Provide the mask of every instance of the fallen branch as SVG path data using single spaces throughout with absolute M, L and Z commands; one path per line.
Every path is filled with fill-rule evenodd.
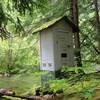
M 36 100 L 35 97 L 35 96 L 31 98 L 32 97 L 27 97 L 14 95 L 9 95 L 1 93 L 0 94 L 1 97 L 4 96 L 14 97 L 17 98 L 29 100 Z
M 18 98 L 22 99 L 31 100 L 63 100 L 63 96 L 64 97 L 62 93 L 60 94 L 54 94 L 50 95 L 38 96 L 32 96 L 26 97 L 22 96 L 10 95 L 0 93 L 0 95 L 1 97 L 6 96 Z

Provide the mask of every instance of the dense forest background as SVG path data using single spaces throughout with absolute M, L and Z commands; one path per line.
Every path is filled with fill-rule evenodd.
M 34 34 L 34 30 L 31 29 L 36 29 L 40 27 L 43 23 L 47 22 L 62 16 L 64 15 L 68 16 L 69 19 L 71 19 L 71 3 L 73 0 L 72 1 L 68 0 L 41 0 L 36 1 L 32 0 L 7 0 L 3 0 L 5 1 L 0 1 L 0 38 L 1 36 L 0 43 L 0 68 L 4 70 L 7 69 L 13 69 L 16 71 L 18 70 L 17 67 L 20 68 L 25 65 L 27 69 L 28 67 L 26 66 L 39 66 L 39 42 L 39 38 L 38 34 Z M 97 21 L 96 16 L 95 3 L 94 1 L 86 0 L 82 0 L 77 2 L 78 6 L 79 25 L 80 31 L 79 33 L 80 37 L 80 44 L 82 59 L 82 63 L 85 64 L 99 63 L 100 57 L 100 53 L 98 47 L 98 43 L 97 36 L 98 38 L 100 34 L 98 33 L 97 32 L 97 25 L 96 21 Z M 100 10 L 100 4 L 98 0 L 98 10 Z
M 47 95 L 49 92 L 50 97 L 53 94 L 58 94 L 63 93 L 65 97 L 65 100 L 68 98 L 68 100 L 95 100 L 100 99 L 100 1 L 98 0 L 0 0 L 0 99 L 3 98 L 3 100 L 19 100 L 21 99 L 17 99 L 5 96 L 4 97 L 1 95 L 2 91 L 6 89 L 9 92 L 16 95 L 10 95 L 12 96 L 19 95 L 27 97 L 32 96 L 33 94 L 37 96 L 37 90 L 41 91 L 42 96 Z M 61 70 L 56 73 L 42 72 L 39 70 L 40 62 L 40 55 L 39 51 L 40 47 L 39 42 L 39 33 L 35 31 L 40 30 L 41 26 L 47 22 L 53 22 L 51 21 L 64 16 L 66 16 L 79 28 L 79 32 L 75 33 L 74 36 L 75 41 L 76 39 L 75 47 L 75 51 L 76 63 L 78 62 L 75 67 L 68 67 L 63 66 Z M 52 76 L 53 75 L 54 80 L 47 81 L 52 77 Z M 58 75 L 58 78 L 54 78 L 54 77 Z M 45 77 L 47 78 L 43 80 L 44 76 Z M 75 98 L 77 99 L 73 99 L 73 97 Z M 62 100 L 62 98 L 58 99 Z M 52 100 L 52 97 L 51 99 L 48 100 Z M 72 97 L 71 99 L 69 98 Z

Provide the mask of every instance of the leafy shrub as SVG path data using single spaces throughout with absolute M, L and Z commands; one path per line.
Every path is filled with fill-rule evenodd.
M 0 48 L 1 48 L 0 51 L 0 72 L 4 72 L 17 73 L 21 73 L 21 72 L 23 73 L 29 70 L 36 69 L 38 69 L 39 63 L 39 57 L 38 50 L 39 52 L 38 40 L 38 36 L 37 35 L 31 36 L 30 36 L 22 38 L 16 37 L 17 38 L 13 38 L 12 43 L 11 41 L 9 45 L 9 40 L 7 40 L 1 41 Z

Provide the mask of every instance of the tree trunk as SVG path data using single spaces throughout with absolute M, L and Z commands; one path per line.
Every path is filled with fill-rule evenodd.
M 79 32 L 75 33 L 74 34 L 75 48 L 75 53 L 77 64 L 77 66 L 82 66 L 81 57 L 81 55 L 80 50 L 81 52 L 80 45 L 80 39 Z M 71 0 L 71 15 L 73 23 L 78 27 L 79 27 L 79 22 L 78 13 L 78 9 L 77 0 Z
M 99 52 L 100 50 L 100 20 L 99 15 L 98 4 L 98 0 L 94 0 L 95 10 L 96 17 L 96 21 L 97 33 L 97 37 Z
M 12 36 L 10 32 L 8 42 L 9 49 L 8 50 L 8 63 L 7 66 L 9 75 L 11 73 L 12 65 L 12 61 L 13 63 L 12 58 Z

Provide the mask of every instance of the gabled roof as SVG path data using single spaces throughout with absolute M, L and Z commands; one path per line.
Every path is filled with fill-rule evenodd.
M 74 33 L 75 32 L 79 32 L 79 28 L 70 20 L 69 20 L 67 16 L 62 16 L 64 17 L 60 17 L 47 22 L 42 23 L 38 23 L 38 24 L 32 27 L 31 28 L 28 32 L 30 33 L 30 32 L 34 33 L 39 32 L 50 27 L 58 22 L 63 19 L 72 27 Z

